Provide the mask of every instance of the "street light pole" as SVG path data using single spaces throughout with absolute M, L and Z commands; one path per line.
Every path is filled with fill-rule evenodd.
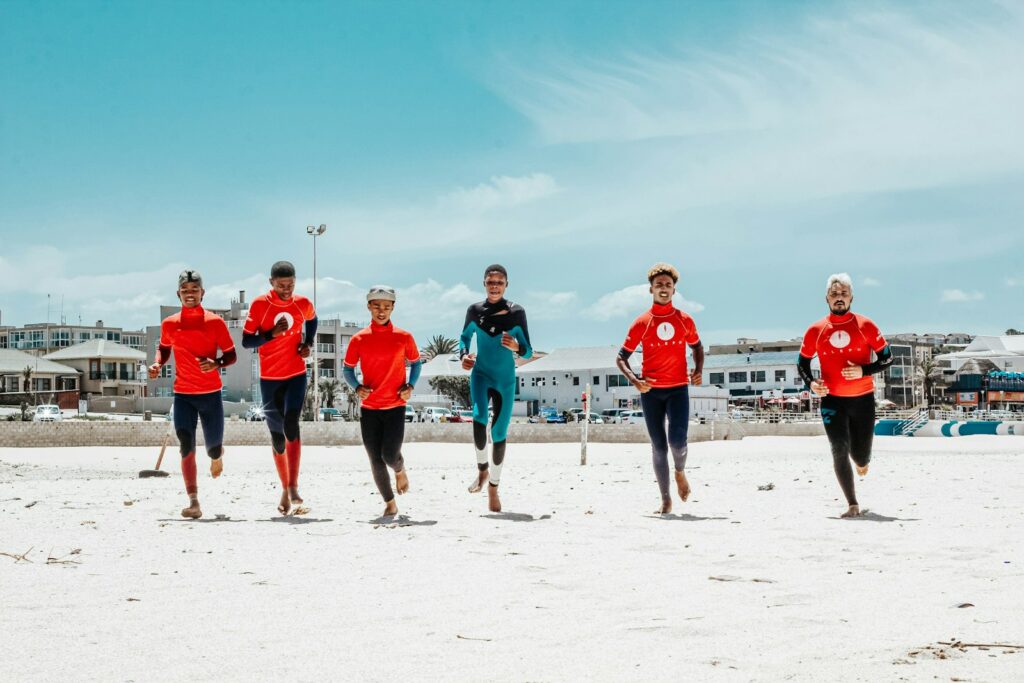
M 317 307 L 316 237 L 323 235 L 327 227 L 325 223 L 318 226 L 309 225 L 306 227 L 307 233 L 313 237 L 313 304 L 317 317 L 319 314 Z M 312 342 L 313 364 L 313 372 L 314 406 L 313 421 L 319 420 L 320 401 L 319 388 L 318 345 L 316 339 L 316 334 Z

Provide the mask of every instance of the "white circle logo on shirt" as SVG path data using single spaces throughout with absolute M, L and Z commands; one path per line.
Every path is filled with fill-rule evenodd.
M 850 344 L 850 336 L 846 331 L 838 330 L 831 335 L 830 340 L 831 345 L 835 348 L 844 348 Z
M 657 335 L 661 340 L 666 341 L 671 340 L 675 335 L 675 328 L 670 322 L 662 322 L 657 329 Z
M 286 312 L 282 312 L 275 317 L 275 326 L 280 320 L 284 319 L 287 323 L 287 329 L 290 330 L 294 323 L 294 318 L 290 313 Z

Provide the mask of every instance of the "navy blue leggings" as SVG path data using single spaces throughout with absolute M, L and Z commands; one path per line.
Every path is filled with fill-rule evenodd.
M 181 456 L 185 457 L 194 452 L 196 447 L 196 436 L 197 424 L 201 420 L 206 450 L 210 457 L 214 459 L 221 457 L 224 431 L 224 412 L 221 391 L 202 394 L 187 394 L 175 393 L 172 407 L 174 427 L 179 440 Z
M 646 424 L 652 444 L 652 457 L 653 465 L 663 500 L 669 498 L 669 482 L 668 453 L 671 448 L 676 471 L 684 471 L 686 461 L 689 408 L 688 385 L 666 388 L 653 388 L 640 396 Z
M 303 374 L 282 380 L 261 379 L 260 384 L 265 418 L 271 434 L 274 451 L 279 454 L 285 452 L 285 441 L 294 441 L 300 438 L 299 424 L 307 386 L 307 376 Z

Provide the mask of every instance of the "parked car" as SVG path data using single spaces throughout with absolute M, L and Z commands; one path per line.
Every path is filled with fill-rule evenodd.
M 587 417 L 589 424 L 602 424 L 605 422 L 602 416 L 594 412 L 590 412 Z
M 437 423 L 450 421 L 452 414 L 448 408 L 438 407 L 429 407 L 424 409 L 421 418 L 421 422 Z
M 620 423 L 625 424 L 645 424 L 644 414 L 642 410 L 633 410 L 629 411 L 624 411 L 621 416 Z
M 417 417 L 416 412 L 413 406 L 407 404 L 405 407 L 405 422 L 415 422 Z
M 626 412 L 629 412 L 625 409 L 607 409 L 602 411 L 601 415 L 605 423 L 617 423 L 621 422 L 621 415 Z
M 264 421 L 265 417 L 263 409 L 261 405 L 251 405 L 247 410 L 244 416 L 244 421 Z M 167 419 L 171 419 L 170 414 Z
M 753 419 L 755 415 L 754 411 L 748 409 L 734 408 L 729 411 L 730 418 L 735 421 L 745 421 Z
M 535 423 L 541 422 L 552 423 L 559 423 L 564 424 L 566 421 L 563 415 L 557 411 L 554 407 L 548 406 L 542 406 L 537 414 L 529 418 L 529 421 Z
M 338 421 L 342 419 L 342 414 L 339 409 L 331 407 L 324 407 L 320 409 L 320 419 L 324 421 Z
M 63 416 L 59 406 L 51 404 L 37 405 L 33 417 L 33 421 L 46 422 L 51 422 L 62 421 Z
M 454 410 L 449 420 L 451 422 L 473 422 L 473 411 L 471 410 L 462 409 L 462 410 Z

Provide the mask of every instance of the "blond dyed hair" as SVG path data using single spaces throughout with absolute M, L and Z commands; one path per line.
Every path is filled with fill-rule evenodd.
M 668 275 L 672 278 L 674 283 L 678 283 L 679 277 L 679 272 L 675 267 L 667 263 L 660 262 L 653 265 L 648 271 L 647 275 L 649 283 L 652 283 L 655 278 L 660 275 Z

